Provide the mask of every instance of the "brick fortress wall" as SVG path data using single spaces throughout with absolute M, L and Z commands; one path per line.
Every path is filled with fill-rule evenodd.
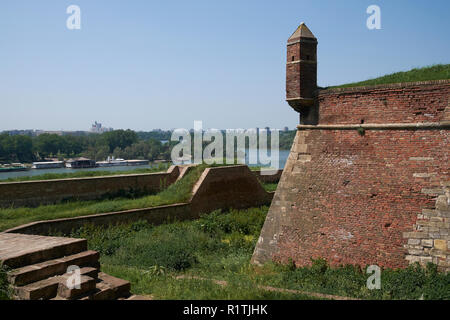
M 345 89 L 322 90 L 318 93 L 319 125 L 300 125 L 253 257 L 253 263 L 261 263 L 271 259 L 282 262 L 293 259 L 297 266 L 310 265 L 310 258 L 325 258 L 333 265 L 344 264 L 375 265 L 397 268 L 405 267 L 411 262 L 434 262 L 443 270 L 450 270 L 449 238 L 450 198 L 449 184 L 450 178 L 450 109 L 449 105 L 450 80 Z

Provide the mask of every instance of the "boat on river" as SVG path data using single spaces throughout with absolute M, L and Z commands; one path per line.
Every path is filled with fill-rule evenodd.
M 96 161 L 82 157 L 79 158 L 71 159 L 67 161 L 66 160 L 65 166 L 68 168 L 78 169 L 81 168 L 93 168 L 97 167 Z
M 149 165 L 149 160 L 126 160 L 127 165 L 130 166 L 134 166 Z
M 22 171 L 26 171 L 30 169 L 24 165 L 20 163 L 13 163 L 11 164 L 0 165 L 0 173 L 7 172 Z
M 102 161 L 96 162 L 97 166 L 100 167 L 105 167 L 122 166 L 127 166 L 127 161 L 123 159 L 120 158 L 114 159 L 114 157 L 110 158 L 109 156 L 108 159 L 106 161 Z
M 32 169 L 46 169 L 59 168 L 63 168 L 64 166 L 64 161 L 48 161 L 46 162 L 33 162 L 32 165 Z

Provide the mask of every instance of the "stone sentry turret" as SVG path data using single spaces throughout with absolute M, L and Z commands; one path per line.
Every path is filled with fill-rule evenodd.
M 387 268 L 404 268 L 415 261 L 424 266 L 430 262 L 436 264 L 439 270 L 450 272 L 450 232 L 449 227 L 450 197 L 450 175 L 449 164 L 450 144 L 450 79 L 345 88 L 317 88 L 317 40 L 303 22 L 289 39 L 287 45 L 287 103 L 300 114 L 300 124 L 259 238 L 251 262 L 259 265 L 271 260 L 282 263 L 295 263 L 297 267 L 312 265 L 312 259 L 324 259 L 331 265 L 374 265 Z
M 315 97 L 315 93 L 317 89 L 317 46 L 318 42 L 314 35 L 303 22 L 300 25 L 288 40 L 287 45 L 286 83 L 286 100 L 293 109 L 300 113 L 300 124 L 308 124 L 313 125 L 318 123 L 318 109 Z

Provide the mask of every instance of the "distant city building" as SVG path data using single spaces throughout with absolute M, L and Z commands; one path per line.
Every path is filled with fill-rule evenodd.
M 55 134 L 61 136 L 63 135 L 63 131 L 48 131 L 40 130 L 36 130 L 35 133 L 36 136 L 38 136 L 42 134 Z
M 284 128 L 285 133 L 286 132 L 290 130 L 289 129 L 286 125 Z
M 12 136 L 13 135 L 24 135 L 33 136 L 34 134 L 34 130 L 30 130 L 32 129 L 28 130 L 13 130 L 3 131 L 0 133 L 6 133 Z
M 6 133 L 12 136 L 15 135 L 24 135 L 34 137 L 36 137 L 43 134 L 55 134 L 61 136 L 67 135 L 76 136 L 83 136 L 87 135 L 91 131 L 62 131 L 64 130 L 57 131 L 39 130 L 33 129 L 29 129 L 27 130 L 12 130 L 0 131 L 0 134 Z M 109 129 L 101 128 L 105 131 L 109 131 L 114 130 L 111 128 L 107 128 Z
M 93 125 L 92 123 L 91 132 L 96 133 L 102 133 L 112 131 L 115 129 L 111 128 L 106 128 L 102 127 L 102 124 L 95 121 L 95 122 Z

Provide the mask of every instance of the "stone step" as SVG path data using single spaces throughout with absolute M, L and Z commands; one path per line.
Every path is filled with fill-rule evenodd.
M 131 296 L 123 300 L 133 300 L 137 301 L 152 300 L 151 298 L 143 296 L 137 295 L 131 295 Z
M 57 277 L 54 277 L 43 280 L 24 286 L 15 288 L 14 291 L 16 299 L 21 300 L 47 300 L 55 296 L 56 296 L 57 291 L 60 279 Z
M 56 237 L 49 237 L 33 235 L 15 234 L 0 234 L 0 264 L 4 265 L 11 269 L 14 269 L 54 259 L 79 253 L 87 250 L 87 240 L 83 239 L 79 239 Z
M 74 296 L 73 299 L 82 300 L 125 300 L 131 297 L 130 292 L 130 282 L 108 275 L 104 273 L 100 272 L 94 289 L 86 292 L 78 296 Z M 68 299 L 58 294 L 58 296 L 51 300 L 66 300 Z M 138 299 L 132 299 L 135 300 L 140 300 Z
M 92 267 L 85 267 L 81 268 L 80 273 L 81 275 L 85 275 L 95 279 L 98 279 L 98 275 L 100 271 L 100 265 Z
M 99 253 L 95 251 L 85 251 L 83 252 L 72 255 L 27 266 L 13 270 L 8 273 L 8 279 L 10 283 L 17 286 L 21 286 L 42 280 L 57 275 L 62 275 L 67 272 L 67 268 L 72 265 L 80 267 L 90 267 L 99 268 Z
M 123 297 L 128 297 L 130 294 L 131 286 L 130 282 L 122 279 L 117 278 L 102 272 L 99 272 L 98 278 L 100 282 L 102 282 L 110 288 L 112 289 L 113 297 L 112 299 L 117 299 Z
M 96 280 L 88 276 L 82 275 L 81 276 L 79 288 L 73 288 L 69 287 L 65 280 L 60 282 L 59 283 L 57 292 L 57 296 L 64 299 L 71 300 L 75 299 L 80 296 L 88 292 L 96 290 Z
M 78 298 L 80 300 L 113 300 L 115 299 L 114 292 L 113 288 L 106 283 L 102 281 L 100 281 L 96 283 L 96 289 L 92 292 L 90 292 Z
M 16 287 L 14 290 L 15 296 L 20 300 L 40 300 L 38 299 L 46 300 L 51 299 L 57 296 L 58 287 L 60 282 L 66 281 L 69 274 L 66 274 L 49 278 L 29 284 L 25 286 L 20 287 Z M 85 267 L 80 269 L 80 274 L 96 279 L 99 272 L 97 268 L 89 267 Z

